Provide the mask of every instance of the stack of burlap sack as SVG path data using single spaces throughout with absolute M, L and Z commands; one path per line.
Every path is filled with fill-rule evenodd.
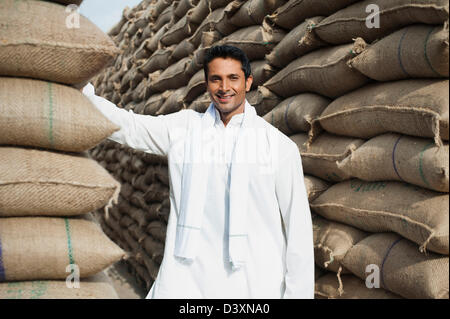
M 90 213 L 111 204 L 120 191 L 120 184 L 103 168 L 87 154 L 87 150 L 93 147 L 119 128 L 108 121 L 74 85 L 80 86 L 103 69 L 116 56 L 118 50 L 108 36 L 83 16 L 79 16 L 79 25 L 71 28 L 67 21 L 69 14 L 63 4 L 78 4 L 82 1 L 55 1 L 60 3 L 26 0 L 5 0 L 0 2 L 0 226 L 0 298 L 119 298 L 103 271 L 108 267 L 125 256 L 125 252 L 106 236 Z
M 110 172 L 122 185 L 117 205 L 113 206 L 106 215 L 100 219 L 102 228 L 107 235 L 123 249 L 130 253 L 126 261 L 130 271 L 142 286 L 149 290 L 156 277 L 163 256 L 166 227 L 170 210 L 169 197 L 169 183 L 167 167 L 167 161 L 165 157 L 139 152 L 111 141 L 106 141 L 91 151 L 91 156 Z
M 122 19 L 109 33 L 122 51 L 116 61 L 93 81 L 97 92 L 119 106 L 139 114 L 160 115 L 188 108 L 203 112 L 210 102 L 205 86 L 202 62 L 205 50 L 215 44 L 229 44 L 242 48 L 251 60 L 254 83 L 247 99 L 266 120 L 288 136 L 299 146 L 313 217 L 317 271 L 316 297 L 333 298 L 448 298 L 448 21 L 448 0 L 442 0 L 313 0 L 184 0 L 176 1 L 157 0 L 143 2 L 135 8 L 125 10 Z M 118 209 L 117 221 L 124 216 Z M 379 288 L 368 288 L 379 283 Z

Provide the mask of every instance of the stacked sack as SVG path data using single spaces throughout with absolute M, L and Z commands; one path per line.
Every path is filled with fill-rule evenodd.
M 0 298 L 119 298 L 103 270 L 124 257 L 124 252 L 104 234 L 90 213 L 111 204 L 120 190 L 120 185 L 100 165 L 90 158 L 86 151 L 99 143 L 119 128 L 106 119 L 74 85 L 81 86 L 100 71 L 117 53 L 114 43 L 87 19 L 81 16 L 79 26 L 71 29 L 66 23 L 68 14 L 64 5 L 45 1 L 20 0 L 5 0 L 0 3 L 0 234 Z M 67 4 L 78 4 L 82 1 L 56 1 Z
M 254 83 L 247 97 L 259 114 L 293 140 L 300 149 L 308 194 L 313 214 L 316 268 L 316 297 L 332 298 L 448 298 L 448 142 L 448 117 L 448 4 L 447 0 L 338 0 L 249 0 L 245 1 L 217 0 L 186 0 L 174 1 L 157 0 L 143 2 L 135 8 L 125 10 L 122 19 L 109 33 L 123 51 L 113 64 L 94 80 L 96 92 L 122 107 L 140 114 L 155 115 L 168 114 L 187 107 L 203 113 L 209 103 L 202 66 L 202 60 L 206 49 L 216 44 L 229 44 L 242 48 L 251 60 Z M 367 265 L 378 265 L 380 289 L 369 289 L 365 282 Z M 366 21 L 376 23 L 369 16 L 374 4 L 379 10 L 379 25 L 374 28 L 366 26 Z M 107 155 L 101 148 L 97 153 L 102 157 Z M 116 222 L 124 216 L 118 211 Z M 405 283 L 402 278 L 414 278 Z

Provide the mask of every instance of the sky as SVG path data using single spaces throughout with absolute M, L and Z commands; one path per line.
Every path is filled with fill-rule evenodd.
M 79 8 L 79 12 L 100 28 L 103 32 L 107 33 L 112 27 L 118 23 L 122 15 L 123 9 L 127 6 L 131 8 L 135 6 L 141 2 L 141 0 L 84 0 Z

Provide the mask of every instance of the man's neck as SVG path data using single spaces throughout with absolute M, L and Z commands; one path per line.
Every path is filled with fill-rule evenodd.
M 220 115 L 220 117 L 225 127 L 227 126 L 233 116 L 239 114 L 244 113 L 245 107 L 245 100 L 244 103 L 235 110 L 231 112 L 227 113 L 223 113 L 217 108 L 216 108 Z

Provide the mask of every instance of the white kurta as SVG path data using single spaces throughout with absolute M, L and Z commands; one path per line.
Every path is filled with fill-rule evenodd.
M 272 174 L 254 174 L 250 176 L 247 219 L 248 223 L 247 235 L 249 254 L 245 266 L 233 271 L 228 254 L 228 227 L 229 209 L 228 205 L 230 178 L 231 147 L 223 145 L 224 141 L 235 142 L 237 130 L 242 121 L 243 114 L 234 115 L 225 128 L 216 109 L 216 120 L 211 138 L 222 161 L 215 162 L 209 172 L 198 253 L 192 262 L 182 260 L 174 255 L 174 249 L 180 202 L 182 163 L 178 160 L 180 155 L 180 137 L 187 129 L 189 121 L 198 120 L 203 114 L 190 110 L 183 110 L 179 112 L 157 117 L 137 114 L 118 108 L 112 103 L 94 94 L 92 86 L 88 86 L 82 91 L 106 117 L 119 126 L 120 130 L 111 135 L 110 139 L 145 152 L 168 156 L 171 210 L 168 223 L 163 261 L 156 280 L 146 298 L 314 298 L 314 264 L 312 222 L 303 177 L 300 155 L 296 144 L 260 117 L 257 117 L 258 125 L 277 137 L 276 149 L 277 166 Z M 276 150 L 272 147 L 271 152 Z

